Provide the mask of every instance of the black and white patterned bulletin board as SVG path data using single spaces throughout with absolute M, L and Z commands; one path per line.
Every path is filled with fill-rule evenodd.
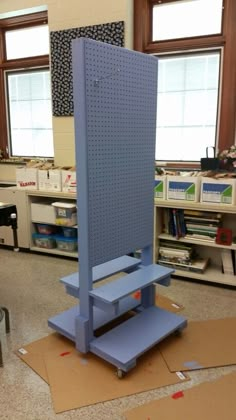
M 72 40 L 80 37 L 84 37 L 122 47 L 124 46 L 124 22 L 122 21 L 109 23 L 57 31 L 52 31 L 50 34 L 51 58 L 51 72 L 52 94 L 52 100 L 53 116 L 73 116 L 73 92 L 72 69 L 72 53 L 71 44 Z

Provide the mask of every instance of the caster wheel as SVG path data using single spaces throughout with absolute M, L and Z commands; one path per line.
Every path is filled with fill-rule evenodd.
M 125 373 L 125 372 L 120 369 L 117 369 L 117 376 L 120 380 L 121 379 L 124 377 Z

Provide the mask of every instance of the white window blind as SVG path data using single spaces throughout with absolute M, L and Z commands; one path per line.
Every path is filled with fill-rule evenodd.
M 215 146 L 218 102 L 220 59 L 220 52 L 212 52 L 208 53 L 182 56 L 173 56 L 170 58 L 165 58 L 159 57 L 158 84 L 157 119 L 156 150 L 156 160 L 161 161 L 199 161 L 201 157 L 205 156 L 206 147 L 211 146 Z
M 29 156 L 52 157 L 54 154 L 53 146 L 52 121 L 50 83 L 50 76 L 48 70 L 34 70 L 25 72 L 21 71 L 14 73 L 7 73 L 8 100 L 9 112 L 9 125 L 11 145 L 11 156 Z

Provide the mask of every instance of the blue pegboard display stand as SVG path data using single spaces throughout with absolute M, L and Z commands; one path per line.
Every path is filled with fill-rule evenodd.
M 170 313 L 155 306 L 155 282 L 168 286 L 173 270 L 152 263 L 153 227 L 154 167 L 156 127 L 157 75 L 157 58 L 147 55 L 84 38 L 74 40 L 72 45 L 73 67 L 73 83 L 78 193 L 79 257 L 79 272 L 61 279 L 68 293 L 80 300 L 80 304 L 50 319 L 48 325 L 75 342 L 77 349 L 82 352 L 93 352 L 116 366 L 119 372 L 126 372 L 135 366 L 137 357 L 170 334 L 185 327 L 187 322 L 183 317 Z M 134 316 L 99 337 L 95 337 L 93 331 L 130 310 L 136 311 Z M 93 284 L 120 272 L 127 273 L 123 277 L 95 288 Z M 140 260 L 127 255 L 139 249 L 142 249 Z M 141 290 L 141 297 L 138 302 L 132 295 L 136 290 Z

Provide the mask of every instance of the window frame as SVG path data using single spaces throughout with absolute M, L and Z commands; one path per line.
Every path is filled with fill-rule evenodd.
M 161 3 L 170 3 L 182 0 L 134 0 L 134 49 L 141 52 L 157 55 L 163 53 L 171 53 L 183 51 L 210 49 L 223 47 L 222 62 L 222 75 L 220 91 L 220 106 L 218 120 L 218 142 L 217 146 L 218 150 L 226 149 L 235 143 L 236 117 L 236 95 L 232 93 L 236 91 L 236 56 L 235 52 L 236 36 L 236 27 L 234 22 L 236 21 L 236 4 L 235 0 L 223 0 L 222 23 L 222 33 L 215 35 L 186 38 L 172 40 L 152 41 L 152 7 Z M 187 162 L 185 166 L 189 166 Z
M 5 71 L 10 70 L 16 71 L 22 69 L 31 69 L 43 67 L 49 68 L 49 55 L 45 55 L 7 60 L 6 57 L 6 46 L 5 35 L 6 31 L 28 28 L 28 27 L 37 26 L 48 24 L 47 11 L 36 13 L 19 16 L 4 19 L 0 19 L 0 107 L 1 111 L 0 116 L 0 149 L 2 152 L 4 158 L 10 158 L 10 149 L 8 139 L 8 126 L 7 103 L 5 84 Z

